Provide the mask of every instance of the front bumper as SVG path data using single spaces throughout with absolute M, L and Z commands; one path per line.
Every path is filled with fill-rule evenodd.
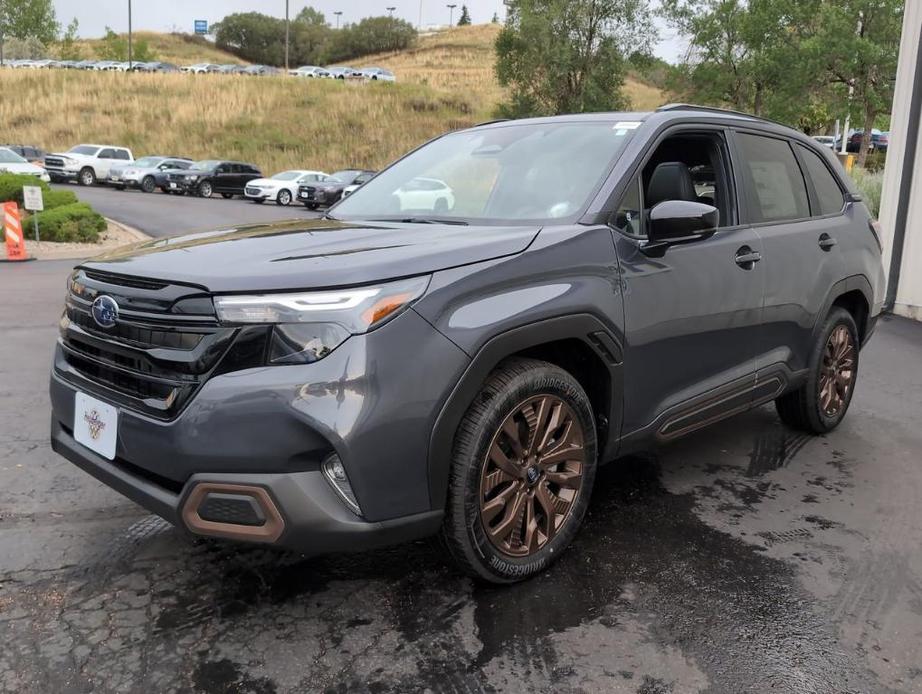
M 77 180 L 79 173 L 79 169 L 72 170 L 57 168 L 46 168 L 46 171 L 49 177 L 52 181 L 59 180 Z
M 53 449 L 98 479 L 172 523 L 201 534 L 250 539 L 226 532 L 208 532 L 190 522 L 189 500 L 201 484 L 239 485 L 266 490 L 284 522 L 280 535 L 262 540 L 307 553 L 363 549 L 424 536 L 438 529 L 444 500 L 429 498 L 428 442 L 440 406 L 470 361 L 462 351 L 411 310 L 367 335 L 353 336 L 321 361 L 302 366 L 262 367 L 215 376 L 206 381 L 182 412 L 172 420 L 160 421 L 120 407 L 115 460 L 105 459 L 75 441 L 72 434 L 77 387 L 59 376 L 60 346 L 50 384 L 52 407 L 51 441 Z M 357 517 L 344 505 L 321 471 L 321 461 L 333 452 L 340 457 L 363 514 Z M 81 388 L 95 397 L 106 399 L 104 391 Z
M 271 200 L 275 199 L 277 191 L 265 189 L 255 188 L 251 186 L 246 186 L 244 192 L 245 198 L 252 200 Z

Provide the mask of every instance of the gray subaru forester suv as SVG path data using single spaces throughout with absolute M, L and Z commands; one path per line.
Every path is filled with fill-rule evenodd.
M 70 461 L 163 518 L 195 534 L 278 545 L 310 554 L 357 550 L 439 534 L 459 567 L 473 576 L 499 583 L 524 579 L 547 567 L 570 544 L 587 510 L 597 466 L 773 400 L 784 423 L 807 432 L 827 433 L 842 421 L 854 392 L 859 356 L 881 309 L 883 276 L 876 224 L 832 154 L 798 132 L 743 114 L 676 104 L 651 113 L 591 114 L 491 123 L 438 137 L 398 161 L 330 210 L 327 217 L 154 240 L 79 265 L 71 276 L 51 377 L 52 447 Z

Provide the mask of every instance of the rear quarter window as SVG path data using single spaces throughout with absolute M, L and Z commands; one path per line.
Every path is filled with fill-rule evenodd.
M 842 211 L 844 204 L 844 195 L 836 179 L 820 156 L 815 152 L 798 144 L 798 149 L 804 164 L 805 174 L 812 184 L 816 195 L 819 209 L 813 211 L 814 216 L 836 214 Z

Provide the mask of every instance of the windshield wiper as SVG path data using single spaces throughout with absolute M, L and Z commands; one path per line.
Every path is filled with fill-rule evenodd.
M 469 226 L 468 222 L 462 220 L 442 218 L 412 217 L 398 218 L 390 218 L 372 219 L 368 221 L 376 221 L 421 224 L 443 224 L 450 225 Z

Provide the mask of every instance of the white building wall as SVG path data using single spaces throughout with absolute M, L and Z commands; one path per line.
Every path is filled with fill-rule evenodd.
M 920 132 L 907 133 L 915 69 L 922 36 L 922 0 L 908 0 L 905 4 L 899 63 L 892 114 L 891 133 L 885 172 L 880 217 L 884 250 L 884 265 L 889 274 L 904 159 L 904 151 L 908 138 L 916 138 L 917 143 L 899 282 L 893 312 L 922 321 L 922 143 L 918 142 Z

